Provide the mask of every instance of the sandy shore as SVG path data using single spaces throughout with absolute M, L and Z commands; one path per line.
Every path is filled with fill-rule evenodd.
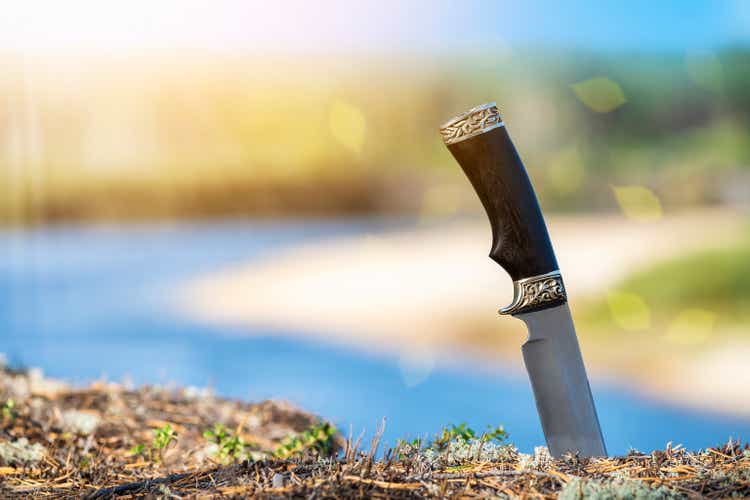
M 483 219 L 472 223 L 452 223 L 384 234 L 320 242 L 280 252 L 265 259 L 196 279 L 187 285 L 178 307 L 194 319 L 220 324 L 300 332 L 325 341 L 369 351 L 399 354 L 406 364 L 428 369 L 436 360 L 456 357 L 475 360 L 479 364 L 501 363 L 520 367 L 519 347 L 525 334 L 519 321 L 497 317 L 496 309 L 509 303 L 512 295 L 511 281 L 504 271 L 486 257 L 490 242 L 489 228 Z M 738 214 L 723 212 L 702 212 L 664 217 L 652 223 L 635 222 L 618 215 L 590 217 L 553 217 L 548 223 L 574 310 L 577 301 L 605 291 L 626 275 L 647 264 L 694 249 L 726 244 L 738 236 L 744 219 Z M 673 376 L 665 376 L 657 366 L 644 368 L 641 363 L 611 364 L 606 351 L 580 332 L 592 373 L 617 380 L 626 380 L 636 390 L 683 404 L 750 416 L 750 401 L 736 401 L 738 384 L 750 385 L 742 357 L 734 356 L 737 346 L 718 346 L 699 360 L 665 359 Z M 713 382 L 695 384 L 696 377 Z

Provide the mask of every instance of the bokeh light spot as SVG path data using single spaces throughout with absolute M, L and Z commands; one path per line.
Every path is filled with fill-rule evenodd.
M 598 77 L 586 80 L 571 85 L 572 90 L 581 102 L 594 112 L 601 113 L 606 113 L 615 110 L 624 104 L 627 100 L 622 89 L 617 83 L 606 77 Z
M 335 139 L 344 146 L 354 152 L 361 153 L 364 144 L 366 127 L 366 121 L 364 116 L 360 109 L 352 105 L 342 101 L 337 100 L 332 103 L 329 113 L 329 123 L 331 131 Z
M 661 202 L 653 191 L 643 186 L 611 186 L 617 202 L 623 214 L 629 219 L 640 222 L 648 222 L 656 220 L 662 217 L 663 213 Z
M 717 315 L 710 311 L 698 308 L 691 308 L 681 311 L 671 322 L 666 334 L 666 338 L 673 343 L 686 345 L 703 343 L 710 338 L 713 333 Z
M 610 291 L 607 295 L 607 301 L 613 321 L 621 328 L 628 331 L 637 331 L 644 330 L 650 327 L 651 323 L 651 314 L 650 309 L 644 300 L 640 295 L 628 292 L 618 291 Z

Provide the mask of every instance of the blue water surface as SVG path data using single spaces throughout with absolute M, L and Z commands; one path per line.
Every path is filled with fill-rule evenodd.
M 406 221 L 348 221 L 218 222 L 194 224 L 111 227 L 61 227 L 0 232 L 0 349 L 16 364 L 41 367 L 48 375 L 82 383 L 104 376 L 114 381 L 127 377 L 137 383 L 174 383 L 185 385 L 211 386 L 221 395 L 251 400 L 274 398 L 287 400 L 332 420 L 343 430 L 372 432 L 386 416 L 385 442 L 436 433 L 444 424 L 465 422 L 479 430 L 502 423 L 521 450 L 529 451 L 544 441 L 526 374 L 500 370 L 489 374 L 458 365 L 438 366 L 421 384 L 406 385 L 397 359 L 297 339 L 305 332 L 255 332 L 251 337 L 229 328 L 196 323 L 174 313 L 169 306 L 180 285 L 192 278 L 311 241 L 352 235 L 399 230 L 410 225 Z M 592 384 L 610 454 L 658 448 L 671 441 L 696 449 L 714 445 L 730 438 L 750 439 L 750 421 L 678 408 L 647 400 L 593 378 Z

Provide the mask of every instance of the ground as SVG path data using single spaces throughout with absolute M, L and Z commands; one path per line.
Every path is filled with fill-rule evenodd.
M 77 389 L 41 376 L 40 372 L 4 370 L 0 375 L 0 396 L 3 402 L 0 442 L 0 496 L 16 498 L 227 498 L 256 497 L 343 498 L 350 497 L 437 498 L 502 497 L 619 498 L 745 497 L 750 495 L 750 451 L 736 442 L 694 453 L 678 447 L 647 453 L 634 452 L 624 457 L 586 459 L 570 456 L 554 460 L 540 447 L 531 455 L 519 453 L 513 445 L 505 443 L 502 428 L 481 436 L 462 426 L 452 427 L 427 442 L 400 442 L 394 448 L 382 449 L 377 436 L 364 446 L 360 439 L 342 438 L 329 423 L 286 404 L 268 401 L 252 405 L 215 397 L 206 391 L 193 388 L 146 387 L 135 390 L 115 384 L 96 383 Z

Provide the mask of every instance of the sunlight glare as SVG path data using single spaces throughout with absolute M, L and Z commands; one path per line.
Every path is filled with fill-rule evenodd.
M 647 329 L 651 326 L 651 313 L 650 309 L 644 300 L 640 295 L 628 292 L 618 291 L 612 291 L 607 294 L 607 301 L 613 320 L 618 326 L 627 331 L 639 331 Z
M 651 222 L 660 219 L 663 214 L 662 206 L 659 199 L 653 191 L 643 186 L 613 186 L 611 188 L 624 216 L 629 219 L 638 222 Z
M 619 84 L 606 77 L 595 77 L 587 80 L 572 84 L 571 87 L 575 94 L 583 104 L 596 113 L 608 113 L 622 106 L 627 100 L 623 91 Z

